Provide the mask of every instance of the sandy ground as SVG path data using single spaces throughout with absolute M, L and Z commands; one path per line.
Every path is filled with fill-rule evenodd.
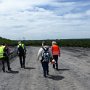
M 19 60 L 18 57 L 12 59 L 11 66 L 14 71 L 15 72 L 9 73 L 5 72 L 4 74 L 0 68 L 0 90 L 90 90 L 90 49 L 88 48 L 74 48 L 70 47 L 70 48 L 65 47 L 61 48 L 61 57 L 59 59 L 59 70 L 57 71 L 52 68 L 52 64 L 51 63 L 49 68 L 50 72 L 50 75 L 46 78 L 43 77 L 42 69 L 41 65 L 39 61 L 37 61 L 37 53 L 39 49 L 39 47 L 29 47 L 27 48 L 26 65 L 26 69 L 24 69 L 20 68 Z

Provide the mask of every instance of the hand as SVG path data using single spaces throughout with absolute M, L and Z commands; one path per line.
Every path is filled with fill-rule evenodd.
M 19 56 L 19 53 L 16 54 Z

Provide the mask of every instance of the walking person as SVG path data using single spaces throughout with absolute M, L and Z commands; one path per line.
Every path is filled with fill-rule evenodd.
M 25 68 L 25 64 L 26 52 L 26 48 L 24 44 L 20 41 L 18 43 L 17 49 L 18 47 L 18 51 L 17 52 L 19 57 L 20 63 L 21 68 Z
M 47 77 L 48 74 L 49 76 L 49 64 L 50 60 L 52 57 L 51 53 L 49 49 L 49 45 L 48 47 L 47 43 L 43 42 L 42 45 L 43 46 L 39 49 L 38 54 L 38 61 L 39 59 L 42 65 L 43 71 L 43 76 L 46 77 Z
M 4 73 L 5 71 L 5 61 L 7 63 L 8 71 L 12 71 L 10 67 L 9 55 L 10 55 L 9 47 L 5 44 L 6 45 L 3 44 L 1 45 L 0 46 L 0 60 L 2 60 L 2 69 Z
M 53 68 L 57 70 L 58 70 L 58 57 L 60 57 L 60 48 L 55 41 L 52 41 L 51 51 L 52 53 L 53 58 L 55 61 L 54 65 L 53 63 Z

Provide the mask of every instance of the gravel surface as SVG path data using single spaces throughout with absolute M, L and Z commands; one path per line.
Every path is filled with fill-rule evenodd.
M 80 48 L 68 47 L 70 48 L 65 47 L 61 48 L 61 57 L 59 57 L 59 69 L 58 71 L 53 69 L 52 66 L 52 64 L 49 64 L 49 70 L 50 75 L 46 78 L 43 77 L 42 69 L 41 65 L 39 61 L 37 61 L 37 53 L 40 47 L 29 47 L 27 48 L 26 65 L 26 69 L 24 69 L 20 68 L 19 59 L 18 57 L 12 59 L 13 62 L 11 62 L 11 67 L 13 71 L 14 72 L 5 72 L 4 74 L 0 68 L 0 90 L 90 90 L 90 49 L 84 48 Z

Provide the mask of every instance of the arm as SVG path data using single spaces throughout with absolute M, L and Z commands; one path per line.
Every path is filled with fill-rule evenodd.
M 60 58 L 60 47 L 58 46 L 59 51 L 59 55 L 58 55 Z
M 24 44 L 24 51 L 26 55 L 26 50 L 27 52 L 26 47 L 26 46 Z
M 19 46 L 18 45 L 15 49 L 15 50 L 17 53 L 18 56 L 19 54 L 19 49 L 18 51 Z
M 50 63 L 52 61 L 53 57 L 52 52 L 52 48 L 49 49 L 50 55 Z
M 37 59 L 40 60 L 41 55 L 42 57 L 42 52 L 43 50 L 44 49 L 40 48 L 37 55 Z
M 52 52 L 52 46 L 49 50 L 50 54 L 51 59 L 53 57 Z
M 52 55 L 53 51 L 53 47 L 51 45 L 51 51 L 50 49 Z

